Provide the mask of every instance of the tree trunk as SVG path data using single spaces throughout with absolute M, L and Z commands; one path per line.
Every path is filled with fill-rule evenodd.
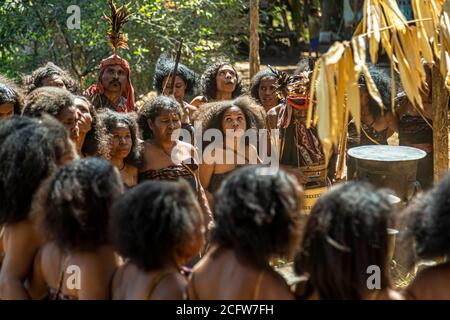
M 258 72 L 260 67 L 259 44 L 259 37 L 258 33 L 259 23 L 259 0 L 250 0 L 250 48 L 249 52 L 250 72 L 250 79 Z
M 448 132 L 448 103 L 449 95 L 445 85 L 445 83 L 438 66 L 434 66 L 432 73 L 432 96 L 433 118 L 433 141 L 434 173 L 434 181 L 436 182 L 446 175 L 449 169 L 449 155 Z

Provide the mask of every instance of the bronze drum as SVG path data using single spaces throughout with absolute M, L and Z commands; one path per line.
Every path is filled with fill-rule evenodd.
M 426 156 L 425 152 L 416 148 L 401 146 L 379 145 L 371 145 L 369 146 L 363 146 L 352 148 L 348 150 L 349 162 L 348 172 L 350 173 L 349 179 L 368 181 L 376 186 L 391 189 L 403 202 L 408 202 L 417 191 L 420 190 L 420 184 L 416 179 L 418 160 Z

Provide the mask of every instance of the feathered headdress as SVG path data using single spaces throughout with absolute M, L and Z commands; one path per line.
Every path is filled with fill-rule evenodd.
M 304 109 L 308 107 L 310 80 L 309 75 L 310 71 L 303 71 L 298 74 L 294 75 L 288 75 L 287 73 L 274 69 L 269 65 L 269 69 L 273 72 L 276 78 L 276 89 L 281 96 L 286 99 L 288 104 L 298 109 Z
M 129 49 L 126 39 L 121 33 L 121 28 L 127 21 L 132 14 L 128 10 L 129 3 L 117 8 L 113 0 L 108 0 L 109 5 L 111 10 L 110 16 L 104 15 L 104 19 L 109 23 L 111 27 L 108 33 L 110 46 L 114 49 L 115 56 L 117 55 L 120 48 L 124 48 Z

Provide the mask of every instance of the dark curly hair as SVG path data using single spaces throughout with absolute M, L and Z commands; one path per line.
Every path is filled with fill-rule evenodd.
M 138 114 L 138 124 L 140 129 L 142 133 L 142 138 L 145 140 L 153 138 L 153 134 L 148 124 L 148 119 L 150 119 L 154 122 L 157 117 L 159 116 L 162 111 L 168 111 L 177 113 L 181 119 L 182 110 L 180 105 L 174 98 L 165 96 L 158 96 L 153 99 L 146 101 L 141 109 Z
M 301 231 L 301 188 L 295 178 L 281 169 L 272 174 L 267 174 L 262 167 L 254 166 L 247 166 L 233 172 L 222 184 L 217 194 L 214 211 L 215 225 L 212 232 L 212 241 L 222 246 L 234 250 L 239 258 L 244 263 L 259 267 L 266 267 L 270 259 L 277 256 L 289 258 L 298 248 Z
M 371 65 L 369 69 L 370 74 L 373 80 L 381 95 L 381 97 L 384 107 L 384 112 L 391 112 L 391 98 L 392 94 L 391 85 L 392 84 L 390 75 L 380 67 Z M 382 115 L 382 111 L 380 107 L 376 101 L 372 97 L 368 91 L 365 76 L 361 75 L 359 78 L 359 86 L 366 90 L 369 97 L 368 107 L 369 111 L 374 118 L 374 119 L 378 119 Z
M 38 199 L 43 217 L 43 225 L 49 240 L 55 241 L 60 248 L 70 250 L 93 250 L 102 245 L 109 243 L 109 226 L 112 203 L 123 191 L 123 186 L 118 172 L 109 161 L 97 158 L 85 158 L 73 161 L 63 167 L 45 184 L 40 192 L 43 196 Z
M 164 79 L 171 74 L 174 68 L 175 62 L 171 59 L 165 54 L 161 55 L 156 64 L 155 71 L 154 80 L 153 84 L 159 95 L 163 93 L 163 87 Z M 185 65 L 180 63 L 177 68 L 177 72 L 176 75 L 182 78 L 186 85 L 185 94 L 188 95 L 192 95 L 194 90 L 196 81 L 195 77 L 195 73 Z
M 109 110 L 105 110 L 105 111 L 101 113 L 101 118 L 106 130 L 107 134 L 111 137 L 111 131 L 115 129 L 118 123 L 122 123 L 128 126 L 131 135 L 132 143 L 132 147 L 131 151 L 128 156 L 124 160 L 124 162 L 129 165 L 136 166 L 138 165 L 138 161 L 140 158 L 142 150 L 142 146 L 141 142 L 139 138 L 139 132 L 135 113 L 120 113 Z
M 200 213 L 196 198 L 187 182 L 181 180 L 177 182 L 159 181 L 147 181 L 140 184 L 119 198 L 114 204 L 112 216 L 112 232 L 115 245 L 119 253 L 124 257 L 128 258 L 140 268 L 146 271 L 163 267 L 173 257 L 173 253 L 195 236 L 196 229 L 202 226 Z
M 15 117 L 0 122 L 0 224 L 5 223 L 9 224 L 21 221 L 28 217 L 33 196 L 42 181 L 55 171 L 62 158 L 70 147 L 68 140 L 68 134 L 64 127 L 54 119 L 46 115 L 40 121 L 26 117 Z
M 68 91 L 64 89 L 56 87 L 43 87 L 35 90 L 25 97 L 25 106 L 23 111 L 23 115 L 37 118 L 41 117 L 44 112 L 56 118 L 59 114 L 63 108 L 74 106 L 74 96 Z
M 201 90 L 204 97 L 206 97 L 209 102 L 216 100 L 217 87 L 216 80 L 217 74 L 220 68 L 226 65 L 231 66 L 236 73 L 237 80 L 235 89 L 232 94 L 232 97 L 235 98 L 241 95 L 242 90 L 242 86 L 241 81 L 237 72 L 230 62 L 224 61 L 219 61 L 209 66 L 204 72 L 201 77 Z
M 13 104 L 14 112 L 15 115 L 20 115 L 22 111 L 23 107 L 23 94 L 22 90 L 18 87 L 11 81 L 4 76 L 0 75 L 0 105 L 2 104 L 9 103 Z
M 262 80 L 266 78 L 273 77 L 276 81 L 276 75 L 269 69 L 264 69 L 255 74 L 253 78 L 251 79 L 250 88 L 250 94 L 253 99 L 260 104 L 263 104 L 260 100 L 259 93 L 259 88 Z
M 207 129 L 216 129 L 221 131 L 224 136 L 226 136 L 222 129 L 222 120 L 225 112 L 232 107 L 239 107 L 242 111 L 245 117 L 247 125 L 247 129 L 261 129 L 265 128 L 265 111 L 263 107 L 255 103 L 254 100 L 246 96 L 242 96 L 233 100 L 208 103 L 202 106 L 201 110 L 197 111 L 195 118 L 195 120 L 201 122 L 203 134 Z M 204 145 L 205 146 L 212 142 L 205 142 Z
M 74 97 L 83 101 L 88 105 L 90 115 L 92 116 L 91 130 L 87 132 L 83 145 L 81 150 L 84 155 L 89 156 L 97 156 L 108 160 L 110 149 L 109 151 L 108 139 L 106 131 L 104 126 L 97 111 L 90 101 L 84 96 L 78 95 Z
M 372 265 L 378 266 L 381 270 L 381 288 L 385 289 L 389 284 L 388 267 L 388 235 L 387 231 L 391 208 L 387 192 L 375 189 L 375 187 L 365 182 L 349 182 L 335 187 L 327 193 L 322 195 L 313 207 L 309 217 L 302 242 L 302 247 L 295 260 L 294 269 L 297 274 L 309 274 L 309 281 L 321 299 L 363 299 L 368 290 L 366 282 L 368 277 L 367 268 Z
M 75 80 L 70 76 L 68 72 L 62 69 L 56 65 L 52 62 L 47 62 L 47 64 L 33 71 L 31 75 L 24 76 L 22 81 L 23 83 L 23 87 L 27 94 L 38 88 L 43 86 L 43 80 L 54 75 L 60 76 L 67 90 L 74 94 L 81 94 L 81 89 Z
M 450 221 L 450 175 L 446 175 L 435 187 L 412 203 L 408 206 L 408 210 L 410 210 L 413 221 L 412 229 L 415 239 L 416 252 L 419 257 L 424 259 L 441 257 L 450 254 L 450 237 L 449 233 Z

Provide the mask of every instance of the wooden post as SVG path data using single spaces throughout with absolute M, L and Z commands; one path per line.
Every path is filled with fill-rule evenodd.
M 250 79 L 258 72 L 260 67 L 259 44 L 259 37 L 258 33 L 259 23 L 259 0 L 250 0 L 250 50 L 249 54 L 250 74 L 249 73 Z
M 445 83 L 438 66 L 434 66 L 432 70 L 432 97 L 433 119 L 433 133 L 434 167 L 434 180 L 435 182 L 439 181 L 442 177 L 448 173 L 449 168 L 448 119 L 448 103 L 449 95 L 445 85 Z

